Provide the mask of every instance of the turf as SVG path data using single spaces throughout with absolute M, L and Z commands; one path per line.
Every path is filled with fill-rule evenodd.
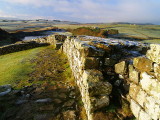
M 17 82 L 21 80 L 27 80 L 29 76 L 27 75 L 33 71 L 33 66 L 36 64 L 32 64 L 30 61 L 35 58 L 38 53 L 46 48 L 47 47 L 39 47 L 41 48 L 37 48 L 29 50 L 18 52 L 13 53 L 5 55 L 0 56 L 0 85 L 11 84 L 16 85 L 16 81 Z

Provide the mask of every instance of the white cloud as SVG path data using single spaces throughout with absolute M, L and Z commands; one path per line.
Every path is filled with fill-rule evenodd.
M 24 5 L 29 7 L 30 6 L 37 7 L 37 8 L 45 6 L 51 8 L 51 10 L 45 12 L 50 12 L 54 14 L 55 13 L 63 14 L 61 18 L 65 19 L 65 17 L 70 20 L 78 20 L 88 22 L 114 22 L 119 21 L 138 22 L 146 22 L 159 21 L 160 17 L 155 11 L 159 11 L 160 14 L 160 1 L 156 0 L 149 0 L 151 1 L 145 0 L 0 0 L 13 4 Z M 111 1 L 116 1 L 116 3 L 115 4 Z

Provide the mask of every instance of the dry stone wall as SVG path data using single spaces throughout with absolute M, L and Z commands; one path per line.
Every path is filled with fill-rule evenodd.
M 99 50 L 95 47 L 88 44 L 88 41 L 82 41 L 77 38 L 72 37 L 68 37 L 65 41 L 63 45 L 63 50 L 64 52 L 68 57 L 70 64 L 70 66 L 73 72 L 73 74 L 76 80 L 77 85 L 78 85 L 82 96 L 82 100 L 84 104 L 88 118 L 88 120 L 92 120 L 94 115 L 94 111 L 101 108 L 109 105 L 109 96 L 112 90 L 112 86 L 109 82 L 105 81 L 102 73 L 100 70 L 100 69 L 102 62 L 102 57 L 104 56 L 105 52 L 106 51 L 100 50 Z
M 86 36 L 75 36 L 55 35 L 51 35 L 51 36 L 40 38 L 11 45 L 2 47 L 0 49 L 0 54 L 6 54 L 12 52 L 19 51 L 39 46 L 45 44 L 50 44 L 55 45 L 56 49 L 59 49 L 64 52 L 67 56 L 74 76 L 77 84 L 80 90 L 82 96 L 82 100 L 89 120 L 94 120 L 94 115 L 97 110 L 101 110 L 101 108 L 107 107 L 110 103 L 110 95 L 114 87 L 115 91 L 122 83 L 124 93 L 122 93 L 123 97 L 129 101 L 131 109 L 135 117 L 139 120 L 156 120 L 160 119 L 160 45 L 151 44 L 150 47 L 146 44 L 142 44 L 142 43 L 124 40 L 114 39 L 108 38 L 108 39 L 96 37 Z
M 115 65 L 115 71 L 121 76 L 123 76 L 121 78 L 126 80 L 130 85 L 129 90 L 128 99 L 130 102 L 130 106 L 133 113 L 137 120 L 159 120 L 160 118 L 160 45 L 155 44 L 151 44 L 150 46 L 150 50 L 148 50 L 146 56 L 137 57 L 132 60 L 132 63 L 129 64 L 127 61 L 123 61 Z

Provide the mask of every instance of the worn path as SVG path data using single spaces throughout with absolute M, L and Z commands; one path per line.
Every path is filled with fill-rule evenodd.
M 57 51 L 52 49 L 53 48 L 47 48 L 39 54 L 37 58 L 30 61 L 34 64 L 36 64 L 35 69 L 35 71 L 29 75 L 30 77 L 26 83 L 19 81 L 13 90 L 8 94 L 4 96 L 0 97 L 0 115 L 2 120 L 81 120 L 85 120 L 86 116 L 83 108 L 82 105 L 80 94 L 77 88 L 74 83 L 74 80 L 71 74 L 71 69 L 70 71 L 69 65 L 65 56 Z M 19 88 L 17 87 L 22 87 L 21 89 L 15 90 L 15 88 Z

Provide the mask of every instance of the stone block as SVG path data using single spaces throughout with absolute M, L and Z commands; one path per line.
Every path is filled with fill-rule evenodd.
M 142 80 L 141 78 L 140 83 L 142 87 L 147 93 L 151 95 L 156 99 L 160 101 L 160 82 L 156 79 L 154 79 L 154 76 L 151 76 L 144 72 L 145 73 L 142 73 L 141 77 L 142 75 Z
M 107 44 L 102 43 L 99 43 L 95 44 L 96 47 L 102 49 L 107 52 L 107 53 L 111 51 L 111 47 Z
M 93 70 L 84 70 L 82 77 L 83 83 L 88 89 L 89 84 L 92 83 L 92 85 L 95 81 L 96 83 L 104 80 L 103 75 L 100 71 L 92 69 Z
M 111 93 L 112 89 L 112 85 L 108 82 L 95 82 L 91 83 L 90 81 L 89 88 L 89 94 L 90 96 L 101 95 L 109 95 Z
M 91 105 L 93 106 L 91 110 L 93 113 L 96 109 L 97 110 L 104 107 L 108 106 L 110 101 L 109 100 L 109 96 L 101 96 L 98 98 L 92 97 L 91 100 Z
M 138 120 L 152 120 L 152 119 L 145 111 L 141 110 L 139 116 Z
M 157 79 L 160 81 L 160 65 L 155 63 L 154 66 L 154 73 Z
M 152 119 L 156 120 L 160 119 L 160 106 L 157 102 L 156 104 L 156 100 L 151 96 L 147 96 L 146 98 L 145 107 L 144 107 L 146 112 L 147 112 Z
M 140 77 L 139 79 L 140 75 L 139 72 L 134 69 L 133 65 L 129 65 L 129 80 L 137 84 L 139 83 L 139 81 Z
M 149 72 L 153 71 L 153 65 L 152 67 L 153 63 L 151 60 L 150 60 L 144 57 L 136 57 L 138 58 L 134 58 L 133 63 L 134 67 L 143 72 Z
M 141 89 L 138 93 L 136 97 L 136 101 L 143 107 L 144 107 L 144 104 L 146 100 L 147 93 Z
M 90 45 L 84 44 L 82 45 L 83 49 L 79 50 L 81 51 L 81 55 L 83 56 L 92 57 L 100 57 L 104 56 L 105 52 L 105 51 L 98 49 L 95 47 Z
M 160 63 L 160 45 L 158 44 L 151 44 L 150 46 L 150 50 L 148 50 L 146 56 L 151 60 L 154 62 L 158 63 L 159 65 Z
M 136 100 L 137 94 L 138 94 L 140 90 L 140 86 L 139 86 L 135 84 L 131 83 L 130 86 L 129 91 L 129 95 L 130 95 L 132 99 Z
M 126 61 L 122 61 L 122 62 L 115 64 L 115 72 L 118 74 L 122 74 L 122 75 L 126 73 L 127 71 L 127 62 Z
M 86 57 L 84 65 L 84 69 L 99 69 L 100 67 L 100 58 L 92 57 Z
M 138 105 L 140 104 L 138 104 L 133 100 L 131 99 L 130 107 L 133 114 L 137 119 L 139 116 L 140 110 L 141 112 L 141 107 Z

